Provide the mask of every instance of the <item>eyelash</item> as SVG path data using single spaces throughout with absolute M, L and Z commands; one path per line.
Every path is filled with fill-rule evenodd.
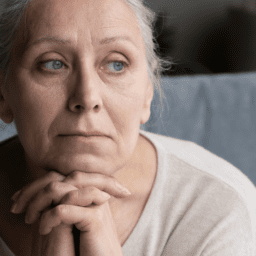
M 129 66 L 129 64 L 125 63 L 127 62 L 116 60 L 112 61 L 108 61 L 106 65 L 108 65 L 112 63 L 120 63 L 124 66 L 123 71 L 117 72 L 108 72 L 115 76 L 119 76 L 123 74 Z M 62 68 L 58 69 L 60 70 L 53 71 L 49 71 L 49 68 L 48 71 L 45 71 L 45 70 L 41 68 L 41 65 L 51 62 L 58 61 L 65 65 L 67 68 L 67 65 L 62 61 L 58 59 L 52 59 L 50 60 L 49 60 L 42 62 L 39 63 L 40 69 L 44 72 L 54 74 L 58 73 Z

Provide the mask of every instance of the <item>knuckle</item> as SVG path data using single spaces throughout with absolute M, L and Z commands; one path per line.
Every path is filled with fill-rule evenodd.
M 49 183 L 45 188 L 46 192 L 50 192 L 50 193 L 55 191 L 58 190 L 59 186 L 59 182 L 57 181 L 53 181 Z
M 97 190 L 97 188 L 93 186 L 89 186 L 85 188 L 84 189 L 84 193 L 87 194 L 94 194 Z
M 61 205 L 59 205 L 54 208 L 54 214 L 61 217 L 62 218 L 64 218 L 67 214 L 69 210 L 68 206 L 63 204 Z
M 48 174 L 50 180 L 63 180 L 64 176 L 59 173 L 56 172 L 52 170 L 52 172 L 51 170 Z
M 77 202 L 78 194 L 78 190 L 74 190 L 69 192 L 68 192 L 63 199 L 62 202 L 63 203 L 75 204 Z
M 53 171 L 51 171 L 47 174 L 50 176 L 48 177 L 52 179 L 56 178 L 57 174 L 57 172 Z
M 82 173 L 78 171 L 73 171 L 75 172 L 72 172 L 69 176 L 76 181 L 77 181 L 81 180 L 82 176 Z

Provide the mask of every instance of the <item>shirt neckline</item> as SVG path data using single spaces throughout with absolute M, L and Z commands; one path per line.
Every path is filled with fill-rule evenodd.
M 132 231 L 130 235 L 122 247 L 123 252 L 132 250 L 134 247 L 134 245 L 138 243 L 138 238 L 137 234 L 140 234 L 142 238 L 143 236 L 141 231 L 145 228 L 146 224 L 150 222 L 150 216 L 152 216 L 152 207 L 159 194 L 159 188 L 158 184 L 161 183 L 161 176 L 163 162 L 160 159 L 163 152 L 160 154 L 161 150 L 159 145 L 158 145 L 157 141 L 154 140 L 149 132 L 142 130 L 138 132 L 153 144 L 156 150 L 157 158 L 157 171 L 153 187 L 149 196 L 148 200 L 140 217 L 136 225 Z

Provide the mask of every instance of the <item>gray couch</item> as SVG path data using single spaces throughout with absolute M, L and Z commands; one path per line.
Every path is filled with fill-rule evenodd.
M 151 116 L 148 122 L 140 128 L 152 132 L 195 142 L 219 156 L 225 159 L 241 170 L 256 186 L 256 73 L 243 73 L 239 74 L 196 76 L 185 76 L 165 78 L 162 79 L 162 86 L 165 97 L 163 111 L 159 103 L 159 96 L 156 91 L 151 108 Z M 0 122 L 0 141 L 16 134 L 16 130 L 13 124 L 8 126 Z

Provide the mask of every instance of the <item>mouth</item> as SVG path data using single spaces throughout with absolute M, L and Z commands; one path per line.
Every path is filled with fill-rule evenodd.
M 71 134 L 67 135 L 61 135 L 61 138 L 65 138 L 69 139 L 67 138 L 73 139 L 71 138 L 76 139 L 80 140 L 78 141 L 83 140 L 81 141 L 87 140 L 85 141 L 89 140 L 87 141 L 96 140 L 101 140 L 105 138 L 105 139 L 109 138 L 107 136 L 99 135 L 85 135 L 73 134 L 69 135 Z
M 73 134 L 69 134 L 67 135 L 58 135 L 61 136 L 73 136 L 86 137 L 93 137 L 97 136 L 97 137 L 101 136 L 101 137 L 104 135 L 87 135 Z
M 75 136 L 90 137 L 95 136 L 99 136 L 103 137 L 101 136 L 110 137 L 100 132 L 88 132 L 84 133 L 86 132 L 82 132 L 80 133 L 65 134 L 61 134 L 58 136 Z

